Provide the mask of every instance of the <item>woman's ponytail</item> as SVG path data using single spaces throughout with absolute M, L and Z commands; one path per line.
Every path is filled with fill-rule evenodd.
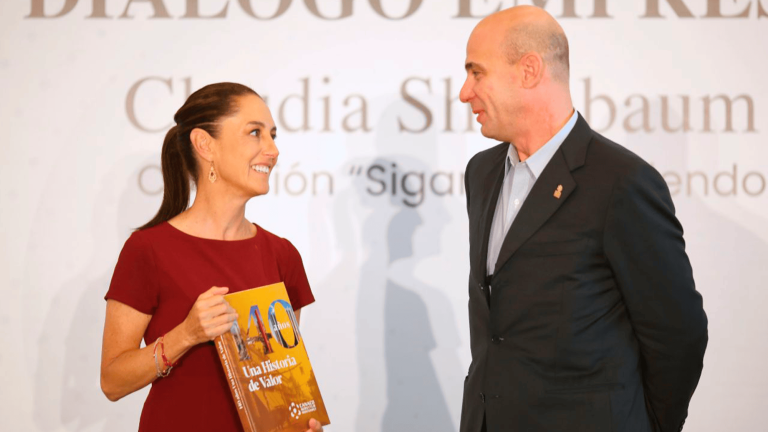
M 190 177 L 179 145 L 178 132 L 179 127 L 175 125 L 166 134 L 162 148 L 161 161 L 164 189 L 162 203 L 156 215 L 139 230 L 149 228 L 169 220 L 184 211 L 189 206 L 190 190 Z

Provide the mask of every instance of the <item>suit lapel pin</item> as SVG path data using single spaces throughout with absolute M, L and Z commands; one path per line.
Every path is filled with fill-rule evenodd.
M 560 199 L 563 190 L 563 186 L 562 185 L 558 185 L 554 193 L 554 197 L 558 199 Z

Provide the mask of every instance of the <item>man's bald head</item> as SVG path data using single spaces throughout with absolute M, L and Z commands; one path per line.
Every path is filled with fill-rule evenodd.
M 540 55 L 549 69 L 552 79 L 564 84 L 568 84 L 569 78 L 569 52 L 568 41 L 562 28 L 553 17 L 541 8 L 532 6 L 516 6 L 496 13 L 487 17 L 478 24 L 478 28 L 483 27 L 483 29 L 501 33 L 503 35 L 501 48 L 511 64 L 516 64 L 526 53 L 535 52 Z
M 561 27 L 550 15 L 540 8 L 527 6 L 517 6 L 491 15 L 480 22 L 475 28 L 467 43 L 465 66 L 467 77 L 460 93 L 460 100 L 470 105 L 482 127 L 481 132 L 484 136 L 503 141 L 514 142 L 518 149 L 527 149 L 529 155 L 554 135 L 573 113 L 569 84 L 568 43 Z

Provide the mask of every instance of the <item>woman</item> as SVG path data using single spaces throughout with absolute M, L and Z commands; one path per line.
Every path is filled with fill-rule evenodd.
M 245 205 L 250 198 L 268 193 L 269 174 L 277 161 L 276 128 L 269 110 L 258 94 L 246 86 L 232 83 L 220 83 L 207 86 L 193 93 L 174 116 L 176 124 L 166 135 L 162 151 L 162 168 L 165 187 L 161 208 L 153 219 L 130 236 L 121 252 L 108 292 L 101 367 L 101 387 L 106 396 L 115 401 L 152 383 L 140 420 L 139 431 L 205 430 L 238 431 L 242 428 L 215 349 L 209 341 L 230 329 L 237 315 L 222 297 L 227 293 L 284 281 L 298 320 L 301 308 L 314 301 L 299 253 L 291 243 L 268 232 L 245 219 Z M 194 204 L 187 209 L 190 197 L 190 179 L 196 184 Z M 322 431 L 320 424 L 312 418 L 308 431 Z M 142 337 L 147 347 L 139 348 Z

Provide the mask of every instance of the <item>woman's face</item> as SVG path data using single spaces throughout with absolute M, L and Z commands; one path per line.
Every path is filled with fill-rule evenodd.
M 262 99 L 254 95 L 245 95 L 237 99 L 238 111 L 232 115 L 220 120 L 219 136 L 212 147 L 214 166 L 219 181 L 236 194 L 241 194 L 247 198 L 265 194 L 269 191 L 269 176 L 277 161 L 279 152 L 275 144 L 276 126 L 269 110 Z M 209 166 L 204 165 L 201 179 L 207 182 Z

